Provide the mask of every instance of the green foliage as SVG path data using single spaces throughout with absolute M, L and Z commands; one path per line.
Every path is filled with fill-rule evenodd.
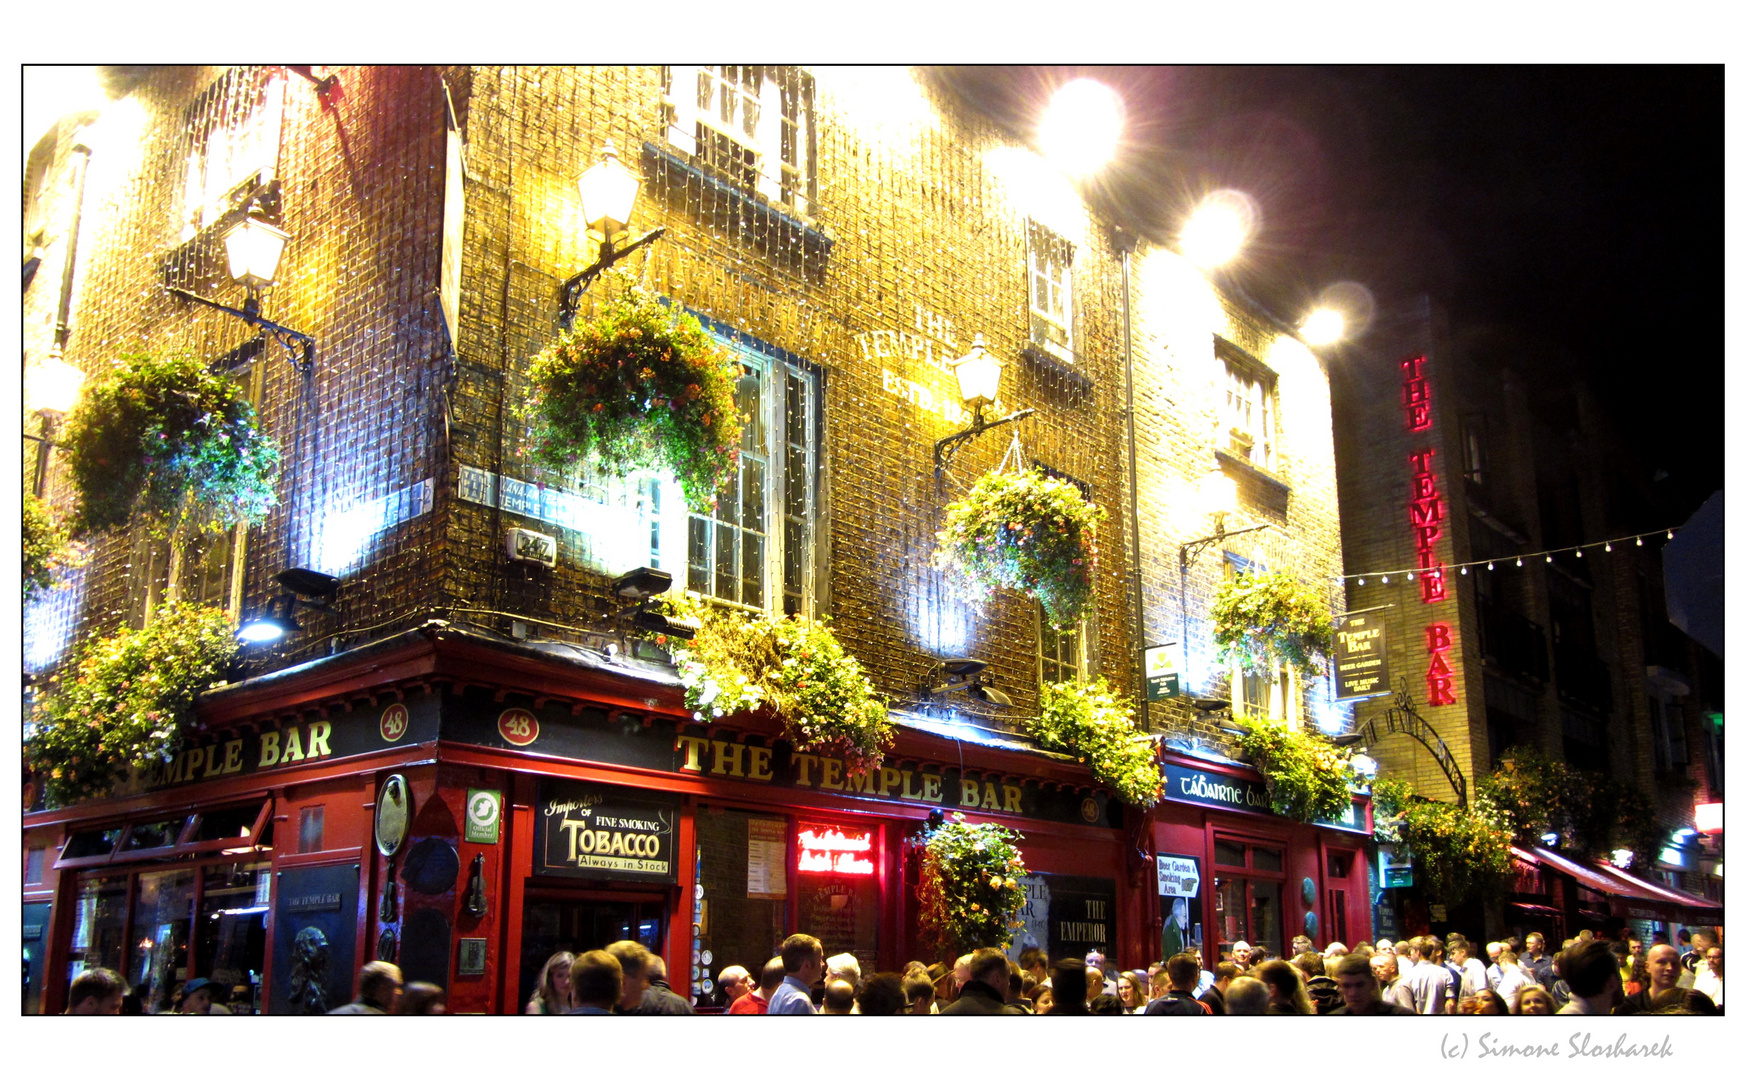
M 768 707 L 783 724 L 797 750 L 835 749 L 843 754 L 852 775 L 877 768 L 896 737 L 885 705 L 855 659 L 847 654 L 825 623 L 798 616 L 776 619 L 705 610 L 696 636 L 689 642 L 671 642 L 687 706 L 700 721 Z
M 1027 873 L 1021 853 L 1016 845 L 1023 835 L 994 823 L 967 823 L 962 813 L 952 813 L 951 820 L 925 833 L 917 892 L 922 946 L 934 955 L 949 959 L 982 947 L 1007 948 L 1013 931 L 1024 925 L 1018 917 L 1027 899 L 1020 879 Z
M 22 501 L 22 600 L 27 604 L 37 595 L 53 587 L 55 580 L 55 571 L 71 560 L 71 540 L 63 524 L 48 505 L 33 495 L 26 492 Z
M 734 396 L 740 369 L 728 353 L 716 346 L 695 317 L 665 307 L 644 290 L 635 289 L 604 305 L 594 318 L 565 331 L 533 359 L 529 372 L 532 388 L 524 408 L 533 424 L 533 454 L 538 461 L 557 469 L 574 469 L 592 454 L 607 471 L 621 476 L 640 468 L 668 468 L 677 476 L 691 509 L 706 513 L 736 470 L 743 428 Z
M 1244 733 L 1236 738 L 1240 748 L 1262 773 L 1274 813 L 1300 821 L 1341 818 L 1351 803 L 1350 785 L 1354 777 L 1347 754 L 1318 733 L 1294 730 L 1284 724 L 1264 718 L 1236 716 L 1232 721 Z
M 58 444 L 80 499 L 73 525 L 76 535 L 116 527 L 136 518 L 154 535 L 162 536 L 188 529 L 216 532 L 261 521 L 276 502 L 275 487 L 280 461 L 278 446 L 258 428 L 256 415 L 240 383 L 212 373 L 203 362 L 184 354 L 161 359 L 143 355 L 124 358 L 117 367 L 87 387 Z
M 1036 469 L 983 475 L 962 499 L 948 505 L 933 564 L 956 575 L 955 586 L 973 601 L 985 601 L 999 585 L 1037 597 L 1053 627 L 1069 628 L 1078 622 L 1093 599 L 1092 574 L 1096 564 L 1096 529 L 1107 512 L 1084 499 L 1076 486 Z
M 1376 841 L 1403 845 L 1412 852 L 1415 880 L 1431 901 L 1456 906 L 1471 897 L 1493 897 L 1506 887 L 1512 870 L 1511 833 L 1501 809 L 1483 794 L 1477 794 L 1466 809 L 1450 803 L 1421 798 L 1410 783 L 1396 779 L 1378 779 L 1371 784 Z
M 1103 677 L 1086 684 L 1067 682 L 1042 684 L 1041 715 L 1030 723 L 1031 733 L 1043 747 L 1072 755 L 1088 764 L 1095 778 L 1112 788 L 1124 802 L 1140 807 L 1151 807 L 1161 794 L 1161 782 L 1152 742 L 1136 728 L 1132 703 L 1109 689 Z
M 1327 604 L 1286 572 L 1242 573 L 1220 586 L 1210 610 L 1220 662 L 1237 664 L 1250 674 L 1269 673 L 1288 661 L 1306 674 L 1315 673 L 1315 656 L 1324 655 L 1332 648 L 1333 628 Z
M 172 761 L 180 749 L 197 694 L 221 681 L 238 648 L 228 616 L 221 608 L 174 603 L 159 608 L 145 630 L 124 628 L 108 636 L 87 638 L 49 682 L 25 738 L 25 755 L 30 767 L 44 776 L 47 797 L 54 806 L 107 793 L 130 767 Z
M 1603 774 L 1574 769 L 1530 747 L 1512 747 L 1499 756 L 1511 763 L 1480 778 L 1476 788 L 1498 806 L 1512 834 L 1530 844 L 1537 844 L 1542 833 L 1558 833 L 1560 848 L 1605 858 L 1618 848 L 1633 851 L 1632 866 L 1652 865 L 1667 840 L 1667 830 L 1658 820 L 1653 798 L 1634 783 L 1619 781 Z

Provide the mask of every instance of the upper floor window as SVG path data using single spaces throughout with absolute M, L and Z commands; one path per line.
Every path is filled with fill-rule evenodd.
M 784 614 L 812 615 L 817 498 L 816 489 L 819 422 L 818 376 L 790 361 L 733 345 L 744 370 L 736 394 L 745 422 L 738 473 L 708 515 L 692 513 L 687 526 L 687 588 L 709 598 L 762 610 L 779 610 Z
M 1224 384 L 1220 404 L 1220 429 L 1216 443 L 1234 456 L 1268 471 L 1277 470 L 1276 423 L 1274 402 L 1275 380 L 1273 372 L 1220 339 L 1217 343 L 1224 370 Z
M 803 215 L 811 214 L 816 196 L 816 139 L 813 127 L 813 79 L 798 67 L 767 65 L 671 65 L 668 70 L 668 142 L 714 172 L 745 190 L 756 192 Z
M 1033 221 L 1028 224 L 1028 275 L 1030 342 L 1059 359 L 1069 361 L 1073 360 L 1072 305 L 1072 265 L 1073 247 L 1069 242 Z
M 1049 624 L 1039 605 L 1037 611 L 1039 634 L 1039 676 L 1042 683 L 1083 682 L 1087 677 L 1087 665 L 1084 646 L 1086 624 L 1083 620 L 1071 629 L 1056 629 Z
M 1479 414 L 1466 414 L 1461 417 L 1463 474 L 1473 484 L 1483 484 L 1485 471 L 1485 418 Z

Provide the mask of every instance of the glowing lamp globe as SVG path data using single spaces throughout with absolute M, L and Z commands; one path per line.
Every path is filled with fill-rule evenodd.
M 977 333 L 971 351 L 954 363 L 953 370 L 958 382 L 960 397 L 966 406 L 979 407 L 991 403 L 996 399 L 1003 365 L 986 349 L 983 334 Z
M 1084 176 L 1098 169 L 1111 159 L 1122 134 L 1124 110 L 1120 97 L 1108 87 L 1092 79 L 1074 79 L 1055 92 L 1039 126 L 1038 139 L 1045 156 L 1069 176 Z
M 1237 504 L 1236 480 L 1224 474 L 1222 470 L 1214 469 L 1201 480 L 1197 494 L 1202 512 L 1211 515 L 1222 515 L 1235 509 Z
M 620 162 L 613 146 L 609 141 L 604 148 L 602 160 L 584 172 L 578 180 L 585 222 L 588 229 L 608 234 L 622 230 L 628 223 L 641 181 Z
M 81 369 L 55 356 L 33 361 L 27 366 L 24 390 L 27 411 L 63 415 L 71 411 L 79 397 L 85 377 Z
M 1221 189 L 1210 194 L 1198 205 L 1180 235 L 1180 244 L 1183 255 L 1201 269 L 1211 269 L 1227 262 L 1236 256 L 1252 234 L 1258 214 L 1253 200 L 1244 193 L 1230 189 Z
M 1310 314 L 1301 327 L 1301 331 L 1305 340 L 1312 345 L 1326 345 L 1337 341 L 1345 334 L 1345 320 L 1341 313 L 1331 308 L 1323 307 L 1317 309 Z
M 277 269 L 289 234 L 257 218 L 246 217 L 225 233 L 223 239 L 227 256 L 229 273 L 233 281 L 253 289 L 262 289 L 272 285 L 276 279 Z

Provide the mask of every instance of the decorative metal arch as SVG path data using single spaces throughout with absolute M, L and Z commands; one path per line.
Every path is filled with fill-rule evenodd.
M 1413 738 L 1425 746 L 1442 770 L 1456 794 L 1458 807 L 1465 808 L 1467 804 L 1467 780 L 1442 738 L 1424 718 L 1418 714 L 1412 696 L 1403 689 L 1395 693 L 1395 704 L 1380 715 L 1374 716 L 1354 732 L 1354 742 L 1362 747 L 1372 745 L 1382 736 L 1399 733 Z

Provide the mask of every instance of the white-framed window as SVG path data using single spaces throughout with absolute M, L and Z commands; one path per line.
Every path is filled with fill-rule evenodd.
M 1056 629 L 1050 625 L 1038 604 L 1037 611 L 1039 654 L 1039 679 L 1040 683 L 1083 682 L 1088 678 L 1087 639 L 1087 624 L 1084 619 L 1070 629 Z
M 185 113 L 186 146 L 181 200 L 180 241 L 187 242 L 222 218 L 250 192 L 273 182 L 278 164 L 285 78 L 275 66 L 246 66 L 231 69 L 190 105 Z
M 1294 730 L 1301 728 L 1303 712 L 1303 684 L 1295 669 L 1288 663 L 1269 672 L 1249 673 L 1235 666 L 1231 670 L 1232 706 L 1236 714 L 1284 722 Z
M 742 188 L 786 206 L 803 216 L 811 214 L 816 196 L 816 138 L 813 126 L 813 79 L 808 73 L 790 65 L 673 65 L 668 68 L 667 105 L 669 115 L 668 142 L 700 164 Z
M 1029 221 L 1027 231 L 1027 271 L 1029 302 L 1030 342 L 1057 358 L 1071 362 L 1073 358 L 1072 244 L 1035 221 Z
M 1276 469 L 1276 421 L 1274 400 L 1275 378 L 1272 372 L 1221 339 L 1217 351 L 1222 361 L 1224 382 L 1220 399 L 1219 422 L 1216 444 L 1232 455 L 1270 472 Z
M 738 473 L 709 515 L 688 515 L 685 580 L 689 589 L 711 599 L 759 610 L 811 616 L 813 612 L 817 510 L 817 468 L 820 401 L 817 375 L 797 364 L 733 344 L 744 373 L 735 394 L 745 422 Z

